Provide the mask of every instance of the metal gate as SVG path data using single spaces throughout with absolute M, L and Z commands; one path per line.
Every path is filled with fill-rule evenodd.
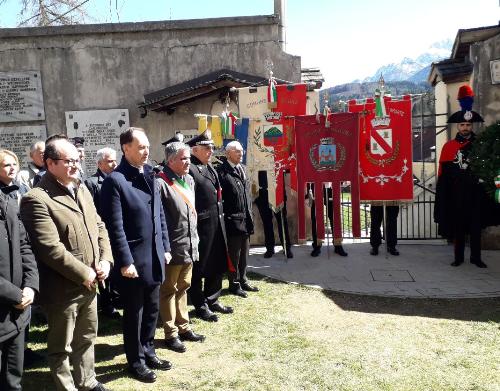
M 414 187 L 414 199 L 412 203 L 401 203 L 398 221 L 398 239 L 411 240 L 440 239 L 437 232 L 437 226 L 434 222 L 433 215 L 435 199 L 435 186 L 437 178 L 435 149 L 436 143 L 436 136 L 446 130 L 447 126 L 436 126 L 436 117 L 448 114 L 435 114 L 435 99 L 433 93 L 412 95 L 413 161 Z M 349 186 L 345 186 L 341 194 L 342 219 L 342 230 L 344 238 L 353 238 L 351 227 L 351 207 Z M 370 203 L 363 203 L 360 205 L 361 211 L 361 238 L 370 238 Z

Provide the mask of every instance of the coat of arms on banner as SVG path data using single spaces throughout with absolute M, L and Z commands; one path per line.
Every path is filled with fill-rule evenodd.
M 329 170 L 336 171 L 340 170 L 343 166 L 346 158 L 346 149 L 342 144 L 336 143 L 334 137 L 326 137 L 320 139 L 320 144 L 313 144 L 309 151 L 309 158 L 312 165 L 317 171 Z
M 400 99 L 392 99 L 390 92 L 385 90 L 383 79 L 381 79 L 379 89 L 375 90 L 375 99 L 369 98 L 362 102 L 353 100 L 349 102 L 349 112 L 360 112 L 359 164 L 360 184 L 360 196 L 361 200 L 374 201 L 413 200 L 412 155 L 411 99 L 408 95 Z
M 270 124 L 268 125 L 263 125 L 264 141 L 264 145 L 267 146 L 273 146 L 279 144 L 281 144 L 283 137 L 283 125 L 281 124 Z
M 392 129 L 382 128 L 384 129 L 372 129 L 371 133 L 370 142 L 370 151 L 372 155 L 378 155 L 382 156 L 392 154 L 393 150 Z

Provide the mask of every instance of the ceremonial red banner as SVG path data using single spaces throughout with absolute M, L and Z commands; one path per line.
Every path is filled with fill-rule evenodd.
M 375 112 L 376 105 L 373 99 L 367 99 L 365 103 L 358 104 L 355 100 L 349 101 L 348 110 L 352 113 L 360 113 L 359 119 L 360 123 L 359 148 L 359 165 L 360 199 L 367 201 L 413 201 L 412 150 L 411 100 L 408 95 L 399 100 L 393 100 L 389 97 L 384 97 L 386 117 L 376 117 Z
M 329 116 L 329 127 L 325 127 L 325 118 L 322 114 L 318 117 L 314 115 L 295 117 L 295 130 L 297 161 L 297 173 L 299 197 L 306 194 L 306 183 L 315 183 L 316 199 L 321 201 L 323 183 L 331 182 L 333 192 L 334 238 L 342 238 L 340 191 L 341 181 L 351 181 L 352 221 L 353 237 L 361 237 L 360 226 L 359 189 L 358 178 L 358 147 L 359 119 L 357 114 L 349 113 L 336 113 Z M 298 202 L 298 233 L 299 239 L 305 239 L 305 202 Z M 324 239 L 324 229 L 323 208 L 316 207 L 316 215 L 318 238 Z
M 279 85 L 276 87 L 277 91 L 277 106 L 272 109 L 274 116 L 268 115 L 267 119 L 270 125 L 264 125 L 264 146 L 273 146 L 274 152 L 276 183 L 276 204 L 279 208 L 284 202 L 284 182 L 283 171 L 290 171 L 290 183 L 292 190 L 297 191 L 296 160 L 295 147 L 294 124 L 293 117 L 306 114 L 306 99 L 307 88 L 305 84 L 294 84 L 292 85 Z

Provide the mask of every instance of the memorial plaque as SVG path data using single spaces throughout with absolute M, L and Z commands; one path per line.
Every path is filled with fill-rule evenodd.
M 84 138 L 85 155 L 84 166 L 85 175 L 89 176 L 95 173 L 97 165 L 96 158 L 96 153 L 100 148 L 109 147 L 115 149 L 117 153 L 118 164 L 122 155 L 120 148 L 119 135 L 130 126 L 128 109 L 111 109 L 107 110 L 73 111 L 65 113 L 66 120 L 67 136 L 71 138 L 79 136 Z
M 20 163 L 20 169 L 24 169 L 27 167 L 27 163 L 31 161 L 29 157 L 29 150 L 32 143 L 40 140 L 45 141 L 47 134 L 45 125 L 40 125 L 38 126 L 22 126 L 0 127 L 0 147 L 15 152 L 19 159 Z
M 45 116 L 43 102 L 43 97 L 40 71 L 24 71 L 22 72 L 0 72 L 0 122 L 12 122 L 23 121 L 44 120 Z

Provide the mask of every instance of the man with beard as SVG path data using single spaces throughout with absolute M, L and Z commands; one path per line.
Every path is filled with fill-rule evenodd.
M 470 262 L 480 268 L 488 267 L 481 259 L 481 229 L 485 226 L 486 216 L 487 197 L 483 187 L 479 180 L 472 172 L 469 165 L 469 155 L 476 136 L 472 129 L 472 124 L 476 122 L 483 122 L 482 116 L 472 110 L 473 96 L 473 91 L 467 84 L 459 88 L 458 97 L 462 110 L 453 113 L 448 120 L 448 123 L 456 123 L 458 132 L 453 140 L 448 141 L 443 147 L 439 161 L 439 168 L 434 215 L 434 219 L 439 225 L 438 233 L 454 243 L 454 262 L 450 265 L 455 267 L 461 265 L 464 261 L 465 240 L 466 234 L 470 235 Z

